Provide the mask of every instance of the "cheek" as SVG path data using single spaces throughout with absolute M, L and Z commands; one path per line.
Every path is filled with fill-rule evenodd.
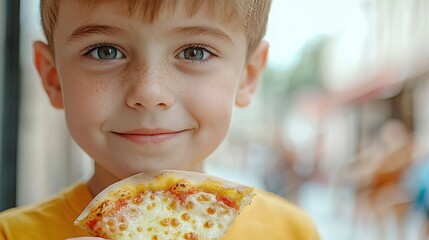
M 189 98 L 188 101 L 189 109 L 191 109 L 193 115 L 197 120 L 202 128 L 213 131 L 211 134 L 219 134 L 223 136 L 226 132 L 229 126 L 235 98 L 236 88 L 236 78 L 232 75 L 225 75 L 212 78 L 211 80 L 203 79 L 201 83 L 197 84 L 192 94 L 188 94 Z
M 64 103 L 67 122 L 73 135 L 76 130 L 81 129 L 85 126 L 85 129 L 88 129 L 88 125 L 100 124 L 101 120 L 105 118 L 108 113 L 108 106 L 110 106 L 112 102 L 111 95 L 113 94 L 108 95 L 109 89 L 109 79 L 103 79 L 103 82 L 98 78 L 82 74 L 77 71 L 67 71 L 62 73 L 62 80 L 61 78 L 63 99 Z

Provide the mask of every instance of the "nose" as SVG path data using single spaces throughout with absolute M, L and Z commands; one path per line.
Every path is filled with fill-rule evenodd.
M 175 100 L 171 85 L 172 79 L 167 77 L 169 75 L 166 70 L 160 67 L 151 71 L 147 65 L 139 64 L 132 69 L 130 75 L 127 79 L 129 80 L 129 87 L 125 101 L 129 107 L 138 110 L 151 110 L 156 108 L 163 109 L 168 109 L 174 104 Z

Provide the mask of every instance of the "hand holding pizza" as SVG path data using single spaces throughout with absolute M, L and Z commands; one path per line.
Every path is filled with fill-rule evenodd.
M 199 173 L 180 171 L 161 171 L 157 172 L 138 174 L 111 185 L 99 194 L 93 200 L 76 220 L 75 224 L 87 230 L 92 235 L 116 240 L 129 239 L 146 239 L 157 240 L 166 239 L 207 240 L 221 239 L 231 224 L 245 206 L 249 204 L 254 194 L 252 188 L 234 183 L 215 177 Z

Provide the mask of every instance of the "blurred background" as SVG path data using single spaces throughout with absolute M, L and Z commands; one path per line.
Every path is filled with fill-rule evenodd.
M 368 240 L 377 239 L 400 240 L 429 239 L 429 109 L 426 102 L 429 98 L 429 0 L 274 0 L 266 37 L 271 44 L 269 64 L 255 100 L 249 108 L 236 110 L 229 135 L 222 146 L 207 161 L 205 168 L 207 172 L 273 192 L 300 206 L 313 218 L 324 240 L 363 239 Z M 56 193 L 67 185 L 89 176 L 92 170 L 91 161 L 71 140 L 66 129 L 63 113 L 51 108 L 32 63 L 32 41 L 44 38 L 39 23 L 38 0 L 5 0 L 0 3 L 0 49 L 4 58 L 0 58 L 0 157 L 0 209 L 37 202 Z

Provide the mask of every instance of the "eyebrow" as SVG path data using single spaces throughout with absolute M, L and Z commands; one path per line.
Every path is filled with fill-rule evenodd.
M 88 25 L 84 25 L 79 27 L 72 32 L 70 36 L 66 37 L 68 42 L 78 40 L 82 38 L 88 37 L 92 35 L 100 34 L 109 35 L 125 35 L 124 31 L 119 28 L 111 26 L 106 25 L 90 24 Z
M 206 35 L 214 37 L 228 42 L 233 43 L 233 42 L 227 33 L 219 28 L 210 26 L 192 26 L 190 27 L 179 27 L 175 28 L 170 31 L 169 30 L 168 36 L 171 36 L 176 34 L 191 35 Z
M 124 31 L 119 28 L 107 25 L 90 24 L 88 25 L 80 26 L 72 32 L 70 36 L 67 37 L 67 41 L 69 42 L 78 40 L 82 38 L 88 37 L 92 35 L 100 34 L 109 35 L 125 35 Z M 227 33 L 219 28 L 210 26 L 194 26 L 190 27 L 178 27 L 173 29 L 168 32 L 167 36 L 172 36 L 176 34 L 189 35 L 206 35 L 214 37 L 228 42 L 233 43 L 231 39 Z

